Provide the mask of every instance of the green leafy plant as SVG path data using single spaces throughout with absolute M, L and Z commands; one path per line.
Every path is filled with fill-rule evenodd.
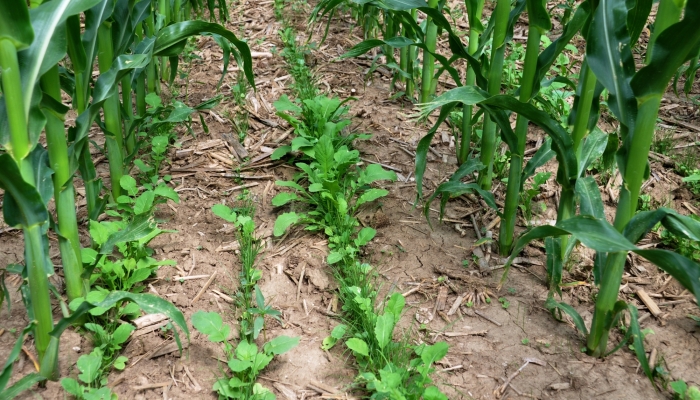
M 336 97 L 329 97 L 322 95 L 301 101 L 301 106 L 291 101 L 288 96 L 284 95 L 274 103 L 278 115 L 289 123 L 294 129 L 296 137 L 293 138 L 290 145 L 282 146 L 275 150 L 271 156 L 273 160 L 279 159 L 292 152 L 299 152 L 308 157 L 313 158 L 314 147 L 322 136 L 326 136 L 331 139 L 332 146 L 335 150 L 344 145 L 348 145 L 354 140 L 359 138 L 364 139 L 370 136 L 355 134 L 345 134 L 344 130 L 350 125 L 351 121 L 345 117 L 350 107 L 344 105 L 349 99 L 342 101 Z
M 220 315 L 213 312 L 197 311 L 192 317 L 192 325 L 199 331 L 208 336 L 209 340 L 215 343 L 220 343 L 222 347 L 227 360 L 227 364 L 231 372 L 231 376 L 219 379 L 213 386 L 213 390 L 219 394 L 220 398 L 230 399 L 270 400 L 275 398 L 272 392 L 255 381 L 262 370 L 268 365 L 275 355 L 283 354 L 296 346 L 299 342 L 299 338 L 293 338 L 285 336 L 279 336 L 265 343 L 261 351 L 254 342 L 243 339 L 235 347 L 229 342 L 231 329 L 228 325 L 224 324 Z
M 686 382 L 682 380 L 678 380 L 670 383 L 671 388 L 674 392 L 674 399 L 685 400 L 700 400 L 700 389 L 696 386 L 688 386 Z
M 79 400 L 98 400 L 102 399 L 109 400 L 116 400 L 117 396 L 108 387 L 104 386 L 105 382 L 100 382 L 100 379 L 102 367 L 103 355 L 101 348 L 95 348 L 91 353 L 80 356 L 77 362 L 77 367 L 80 372 L 78 376 L 78 380 L 71 378 L 62 378 L 61 385 L 67 393 L 72 395 Z
M 688 239 L 682 236 L 674 234 L 672 230 L 665 229 L 660 230 L 660 237 L 663 244 L 675 250 L 680 254 L 696 262 L 700 262 L 700 243 L 694 240 Z M 700 222 L 700 217 L 695 215 L 688 216 L 693 220 Z
M 532 201 L 536 196 L 540 194 L 540 187 L 545 184 L 552 174 L 549 172 L 541 172 L 534 175 L 532 184 L 531 184 L 530 188 L 521 192 L 521 203 L 519 206 L 524 217 L 526 221 L 532 221 Z
M 510 304 L 510 302 L 504 297 L 500 297 L 498 300 L 502 307 L 502 308 L 507 309 L 509 308 Z

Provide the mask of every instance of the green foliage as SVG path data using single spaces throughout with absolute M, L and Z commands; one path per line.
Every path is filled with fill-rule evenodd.
M 272 360 L 275 355 L 283 354 L 296 346 L 299 342 L 299 338 L 293 338 L 285 336 L 277 337 L 267 342 L 260 351 L 254 342 L 243 339 L 234 347 L 229 341 L 231 327 L 225 324 L 218 313 L 199 311 L 192 315 L 192 323 L 195 329 L 208 336 L 209 340 L 215 343 L 221 343 L 227 360 L 227 365 L 231 373 L 229 377 L 221 378 L 214 383 L 213 390 L 217 392 L 220 399 L 270 400 L 276 398 L 270 390 L 255 382 L 259 374 Z
M 95 348 L 91 353 L 80 356 L 77 362 L 77 367 L 80 372 L 78 376 L 79 381 L 72 378 L 62 378 L 61 385 L 67 393 L 71 394 L 78 400 L 117 400 L 117 395 L 111 392 L 110 388 L 103 386 L 107 383 L 100 380 L 102 363 L 104 357 L 101 348 Z
M 120 185 L 126 194 L 122 195 L 116 199 L 116 202 L 108 205 L 107 215 L 114 217 L 122 218 L 122 222 L 130 222 L 143 215 L 151 215 L 154 211 L 157 205 L 165 203 L 169 200 L 179 203 L 179 197 L 177 193 L 163 181 L 157 181 L 154 183 L 143 183 L 143 191 L 138 187 L 135 179 L 127 175 L 123 175 L 120 181 Z
M 671 230 L 665 229 L 660 230 L 660 236 L 661 240 L 664 245 L 676 250 L 680 254 L 696 262 L 700 262 L 700 242 L 686 238 L 680 235 L 674 234 Z M 700 216 L 694 215 L 690 215 L 690 218 L 696 221 L 700 222 Z
M 283 43 L 284 47 L 280 53 L 285 59 L 289 67 L 289 72 L 293 79 L 292 88 L 296 98 L 303 101 L 315 98 L 318 94 L 317 83 L 317 79 L 311 71 L 306 61 L 310 54 L 310 47 L 307 45 L 299 45 L 297 42 L 297 34 L 292 27 L 287 27 L 279 31 L 280 38 Z
M 336 327 L 322 343 L 322 349 L 330 349 L 346 336 L 350 336 L 344 343 L 354 354 L 361 371 L 358 379 L 372 394 L 372 398 L 390 398 L 393 394 L 402 393 L 409 398 L 447 398 L 431 385 L 428 376 L 432 371 L 433 347 L 427 350 L 425 357 L 409 360 L 405 351 L 407 343 L 393 341 L 393 332 L 405 305 L 405 299 L 398 293 L 393 293 L 381 312 L 375 309 L 377 291 L 372 283 L 377 274 L 371 266 L 358 261 L 360 249 L 374 238 L 376 231 L 368 226 L 358 231 L 359 222 L 355 216 L 362 206 L 387 195 L 389 191 L 370 187 L 373 183 L 382 180 L 395 180 L 397 175 L 376 164 L 369 164 L 364 168 L 360 167 L 359 151 L 349 149 L 350 139 L 339 137 L 338 124 L 332 123 L 329 128 L 318 131 L 318 137 L 303 131 L 307 126 L 290 119 L 293 126 L 303 132 L 291 142 L 303 155 L 296 165 L 300 170 L 291 181 L 278 181 L 276 185 L 291 188 L 295 191 L 281 193 L 272 198 L 272 204 L 279 207 L 294 202 L 306 203 L 306 211 L 293 211 L 279 215 L 275 223 L 274 234 L 280 236 L 293 224 L 305 224 L 307 230 L 322 231 L 328 238 L 330 252 L 326 259 L 340 285 L 339 296 L 349 324 Z M 314 102 L 305 102 L 310 113 L 306 121 L 321 121 L 328 127 L 328 117 L 343 105 L 338 99 L 316 98 Z M 302 109 L 284 98 L 275 106 L 279 109 L 302 114 Z M 419 357 L 422 353 L 423 346 L 414 349 Z M 444 347 L 445 354 L 448 345 L 441 343 L 435 346 Z
M 519 206 L 521 210 L 526 221 L 532 221 L 532 201 L 536 196 L 540 194 L 540 187 L 545 184 L 551 176 L 551 172 L 540 172 L 534 175 L 532 184 L 531 184 L 530 188 L 521 192 L 521 203 Z
M 447 396 L 441 393 L 433 384 L 432 379 L 428 376 L 434 371 L 433 364 L 446 356 L 448 348 L 446 342 L 439 342 L 433 345 L 427 345 L 423 344 L 412 348 L 414 355 L 407 366 L 401 366 L 388 363 L 378 371 L 378 375 L 370 372 L 362 373 L 358 378 L 372 393 L 371 399 L 424 399 L 447 400 Z M 415 370 L 413 374 L 408 371 Z
M 510 302 L 504 297 L 500 297 L 498 300 L 502 307 L 502 308 L 507 309 L 509 308 L 510 304 Z
M 323 136 L 330 138 L 334 150 L 344 145 L 348 145 L 354 140 L 360 138 L 368 138 L 368 135 L 345 134 L 345 129 L 350 125 L 351 121 L 345 117 L 349 111 L 349 107 L 344 105 L 348 100 L 342 102 L 336 97 L 331 98 L 323 95 L 301 100 L 301 102 L 293 102 L 284 94 L 274 105 L 277 110 L 277 115 L 287 121 L 294 128 L 296 136 L 289 146 L 284 146 L 277 148 L 271 157 L 274 161 L 292 152 L 300 152 L 306 159 L 314 157 L 314 147 Z
M 678 380 L 670 383 L 671 387 L 674 392 L 674 399 L 685 400 L 700 400 L 700 389 L 696 386 L 688 386 L 686 382 L 682 380 Z

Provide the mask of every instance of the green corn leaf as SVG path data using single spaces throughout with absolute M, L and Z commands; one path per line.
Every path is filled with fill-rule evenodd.
M 11 226 L 20 226 L 27 227 L 44 223 L 49 220 L 48 212 L 40 195 L 36 188 L 26 183 L 22 177 L 20 172 L 15 162 L 9 154 L 2 154 L 0 157 L 0 188 L 4 189 L 6 193 L 4 200 L 3 212 L 6 223 Z
M 582 146 L 580 159 L 579 157 L 578 176 L 580 177 L 585 175 L 585 171 L 592 162 L 599 159 L 603 154 L 607 146 L 608 140 L 608 134 L 607 134 L 596 127 L 584 140 Z
M 605 219 L 604 208 L 598 185 L 594 178 L 589 176 L 589 177 L 580 178 L 576 181 L 575 192 L 579 198 L 580 210 L 580 215 L 589 215 L 601 219 Z
M 551 139 L 547 138 L 541 146 L 527 163 L 524 168 L 521 177 L 521 188 L 525 181 L 529 178 L 535 174 L 537 168 L 541 167 L 552 159 L 556 154 L 551 148 Z
M 569 185 L 571 181 L 575 179 L 578 167 L 574 152 L 572 139 L 566 130 L 555 120 L 546 113 L 529 104 L 523 103 L 511 96 L 501 95 L 491 96 L 486 92 L 475 86 L 463 86 L 448 91 L 438 97 L 434 101 L 421 106 L 420 115 L 427 115 L 437 108 L 442 107 L 441 118 L 443 117 L 444 106 L 449 104 L 460 103 L 464 105 L 477 105 L 484 108 L 495 120 L 503 132 L 512 132 L 509 120 L 502 110 L 511 110 L 521 115 L 542 128 L 552 139 L 552 148 L 556 154 L 565 180 L 558 182 L 563 185 Z M 419 164 L 425 166 L 424 161 L 419 159 L 419 151 L 426 146 L 425 142 L 427 135 L 420 142 L 417 150 L 416 173 L 416 180 L 422 179 L 423 172 L 418 170 Z M 516 148 L 514 138 L 503 137 L 509 147 Z M 437 124 L 443 122 L 439 118 Z M 436 125 L 430 131 L 434 132 Z
M 577 328 L 584 336 L 588 336 L 588 330 L 586 327 L 582 317 L 580 315 L 574 308 L 567 304 L 558 302 L 551 297 L 549 297 L 545 303 L 545 307 L 549 310 L 555 318 L 561 320 L 561 311 L 563 311 L 571 317 L 574 323 Z
M 636 44 L 642 31 L 646 25 L 650 12 L 652 8 L 653 0 L 626 0 L 626 7 L 628 8 L 627 23 L 627 28 L 629 32 L 631 43 Z
M 552 29 L 552 24 L 544 2 L 540 0 L 527 0 L 527 4 L 528 20 L 530 24 L 536 27 L 543 33 Z
M 672 251 L 653 249 L 648 250 L 635 250 L 635 253 L 645 258 L 653 263 L 663 270 L 671 275 L 693 294 L 700 305 L 700 265 L 683 256 Z
M 389 10 L 400 11 L 409 10 L 424 7 L 428 7 L 428 3 L 423 0 L 382 0 L 382 6 Z
M 0 7 L 3 11 L 0 15 L 0 40 L 9 40 L 18 51 L 26 48 L 30 46 L 34 39 L 34 32 L 30 20 L 28 9 L 26 2 L 19 0 L 3 0 Z
M 483 33 L 484 27 L 480 19 L 477 15 L 477 10 L 483 9 L 483 0 L 466 0 L 465 2 L 470 29 L 474 29 L 480 33 Z
M 287 352 L 298 345 L 300 338 L 298 337 L 278 336 L 270 341 L 264 345 L 264 349 L 265 353 L 277 355 L 282 354 Z
M 96 5 L 99 0 L 58 0 L 43 3 L 29 12 L 34 32 L 35 39 L 27 49 L 18 54 L 22 76 L 22 84 L 24 93 L 33 93 L 39 77 L 61 60 L 66 55 L 66 33 L 64 23 L 68 17 L 78 14 Z M 24 103 L 25 111 L 28 115 L 33 96 L 25 96 Z
M 609 98 L 608 103 L 611 110 L 622 124 L 633 132 L 637 111 L 637 104 L 630 82 L 635 72 L 635 67 L 630 47 L 630 38 L 627 29 L 627 8 L 624 2 L 612 0 L 601 0 L 594 14 L 589 32 L 586 51 L 586 58 L 588 65 L 593 71 L 600 82 L 609 92 Z
M 700 222 L 686 216 L 684 216 L 669 208 L 663 207 L 653 211 L 645 211 L 637 213 L 626 226 L 623 232 L 624 236 L 634 244 L 640 240 L 659 223 L 675 235 L 691 240 L 700 241 Z
M 547 237 L 545 240 L 545 244 L 548 281 L 550 285 L 550 293 L 556 292 L 561 298 L 562 294 L 561 290 L 562 272 L 563 267 L 561 245 L 561 238 L 557 237 Z
M 10 400 L 16 397 L 23 392 L 29 389 L 37 383 L 47 379 L 39 373 L 30 373 L 19 380 L 10 387 L 0 393 L 0 400 Z
M 540 83 L 547 75 L 551 67 L 559 56 L 577 33 L 583 28 L 590 15 L 590 1 L 585 1 L 580 4 L 567 24 L 563 28 L 561 36 L 552 42 L 538 57 L 536 77 L 533 83 L 533 95 L 539 92 L 540 88 Z
M 461 164 L 455 172 L 449 179 L 449 181 L 459 181 L 463 178 L 475 172 L 482 170 L 484 166 L 478 158 L 469 158 L 468 160 Z
M 437 197 L 441 197 L 440 219 L 443 219 L 445 208 L 447 201 L 451 198 L 457 197 L 463 194 L 476 192 L 483 198 L 487 205 L 495 210 L 498 210 L 493 194 L 491 192 L 483 190 L 478 184 L 472 183 L 464 183 L 457 181 L 447 181 L 449 182 L 442 183 L 427 200 L 423 210 L 426 217 L 429 215 L 431 202 Z
M 242 58 L 243 69 L 247 79 L 251 86 L 255 88 L 254 74 L 252 68 L 252 59 L 250 49 L 246 43 L 238 39 L 234 34 L 218 24 L 201 21 L 185 21 L 170 25 L 158 31 L 153 51 L 153 55 L 158 56 L 177 56 L 181 53 L 180 48 L 189 37 L 204 33 L 211 33 L 219 35 L 227 39 L 236 47 Z
M 461 78 L 457 70 L 452 65 L 454 60 L 449 60 L 443 56 L 427 48 L 425 44 L 402 36 L 397 36 L 386 40 L 376 39 L 370 39 L 362 42 L 352 48 L 339 57 L 341 59 L 359 56 L 368 52 L 375 47 L 388 46 L 395 48 L 401 48 L 409 46 L 414 46 L 430 54 L 441 64 L 441 68 L 447 71 L 456 82 L 461 86 Z M 478 66 L 478 62 L 462 49 L 460 52 L 460 56 L 467 59 L 474 68 L 477 81 L 480 85 L 486 84 Z M 453 34 L 450 38 L 459 42 L 459 46 L 462 46 L 458 37 Z M 432 13 L 435 9 L 427 8 Z
M 21 331 L 12 349 L 8 355 L 2 370 L 0 373 L 0 398 L 2 398 L 2 393 L 4 393 L 5 388 L 11 377 L 14 363 L 18 358 L 26 335 L 34 329 L 34 322 L 31 322 L 28 326 Z
M 685 10 L 684 18 L 679 22 L 672 25 L 662 32 L 654 43 L 652 51 L 652 58 L 648 65 L 638 71 L 631 83 L 634 94 L 637 98 L 643 98 L 654 95 L 662 95 L 665 91 L 668 83 L 681 65 L 695 55 L 692 50 L 696 51 L 700 40 L 700 31 L 698 27 L 700 23 L 700 2 L 694 1 L 688 1 Z

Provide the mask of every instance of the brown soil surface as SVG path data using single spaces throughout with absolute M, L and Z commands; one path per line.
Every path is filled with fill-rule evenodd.
M 443 223 L 430 211 L 430 226 L 414 202 L 416 196 L 411 151 L 428 128 L 409 119 L 412 105 L 404 100 L 390 100 L 389 79 L 380 72 L 365 76 L 371 59 L 334 60 L 359 41 L 360 32 L 345 17 L 338 17 L 331 25 L 328 39 L 312 56 L 321 89 L 344 98 L 352 96 L 353 129 L 373 134 L 373 138 L 356 144 L 366 161 L 385 163 L 400 173 L 399 182 L 385 185 L 391 195 L 360 213 L 362 223 L 377 228 L 378 235 L 365 250 L 364 259 L 378 269 L 382 294 L 395 290 L 404 293 L 419 286 L 407 298 L 407 308 L 399 328 L 410 333 L 412 343 L 446 340 L 451 349 L 433 377 L 450 399 L 494 399 L 493 391 L 532 357 L 543 364 L 528 364 L 513 380 L 504 398 L 609 399 L 670 399 L 669 393 L 656 391 L 644 376 L 633 353 L 624 349 L 600 361 L 580 352 L 584 343 L 571 322 L 557 322 L 543 306 L 547 293 L 544 249 L 534 245 L 525 249 L 526 262 L 513 269 L 500 292 L 495 291 L 502 269 L 483 274 L 473 260 L 475 230 L 488 225 L 497 235 L 496 215 L 474 197 L 464 196 L 449 202 Z M 245 183 L 256 208 L 256 225 L 268 244 L 258 263 L 264 274 L 260 286 L 267 300 L 283 314 L 283 324 L 269 319 L 265 335 L 269 338 L 283 334 L 302 338 L 298 347 L 274 360 L 258 380 L 284 400 L 280 387 L 288 387 L 301 399 L 321 398 L 308 385 L 318 381 L 343 393 L 357 373 L 353 358 L 340 344 L 327 353 L 320 349 L 321 342 L 339 322 L 330 312 L 336 286 L 324 261 L 327 250 L 325 238 L 297 228 L 281 240 L 270 235 L 278 211 L 269 202 L 279 190 L 273 181 L 291 177 L 292 167 L 263 160 L 243 173 L 257 178 L 238 180 L 223 176 L 218 170 L 231 172 L 231 168 L 210 153 L 232 154 L 222 140 L 222 134 L 237 134 L 227 116 L 238 111 L 229 99 L 213 111 L 202 114 L 211 131 L 207 135 L 194 117 L 195 137 L 182 136 L 182 149 L 196 149 L 184 159 L 174 159 L 164 172 L 172 174 L 182 202 L 160 207 L 161 227 L 175 231 L 152 241 L 158 259 L 175 259 L 177 267 L 162 267 L 150 282 L 149 289 L 176 304 L 189 319 L 198 310 L 221 312 L 226 322 L 236 327 L 236 311 L 212 288 L 229 295 L 236 291 L 240 264 L 237 254 L 219 248 L 235 240 L 230 228 L 209 209 L 219 203 L 234 204 Z M 176 352 L 149 359 L 150 351 L 173 341 L 158 331 L 131 340 L 124 350 L 131 364 L 109 377 L 110 386 L 121 399 L 215 399 L 211 386 L 223 369 L 221 349 L 191 327 L 191 339 L 181 358 Z M 637 305 L 642 316 L 649 313 L 633 293 L 639 288 L 661 296 L 662 318 L 647 317 L 641 325 L 654 331 L 646 337 L 647 350 L 657 350 L 659 363 L 671 377 L 700 385 L 700 327 L 686 315 L 699 313 L 697 307 L 667 275 L 634 256 L 620 297 Z M 274 113 L 273 102 L 288 90 L 290 80 L 285 62 L 275 51 L 273 57 L 254 60 L 258 91 L 247 96 L 252 125 L 244 145 L 255 159 L 288 129 Z M 245 7 L 232 7 L 231 30 L 244 33 L 254 51 L 266 52 L 281 47 L 272 1 L 248 2 Z M 221 68 L 221 52 L 211 39 L 201 39 L 189 73 L 188 97 L 177 98 L 191 105 L 214 95 Z M 652 179 L 647 190 L 659 205 L 668 204 L 684 213 L 692 212 L 698 202 L 666 164 L 654 161 Z M 669 94 L 662 116 L 674 134 L 687 134 L 679 144 L 695 142 L 700 131 L 697 106 Z M 426 175 L 425 190 L 430 192 L 456 168 L 448 130 L 442 127 L 435 138 Z M 7 281 L 12 295 L 12 310 L 0 309 L 0 363 L 4 361 L 18 333 L 28 322 L 15 281 Z M 492 293 L 491 303 L 476 305 L 469 314 L 436 315 L 421 330 L 416 320 L 433 310 L 440 289 L 447 294 L 445 312 L 462 292 Z M 76 359 L 91 348 L 88 339 L 69 329 L 61 339 L 60 376 L 76 376 Z M 23 255 L 22 232 L 0 227 L 0 265 L 21 262 Z M 593 312 L 592 292 L 588 283 L 564 290 L 563 301 L 573 306 L 589 323 Z M 592 253 L 581 247 L 564 282 L 592 281 Z M 181 270 L 194 275 L 217 275 L 217 279 L 197 302 L 191 302 L 208 279 L 173 282 Z M 58 383 L 49 383 L 45 389 L 34 389 L 20 397 L 57 399 L 65 397 Z M 13 381 L 35 369 L 24 354 L 14 368 Z M 555 219 L 553 198 L 543 200 L 548 209 L 537 218 Z M 235 82 L 235 73 L 228 73 L 221 90 L 227 96 Z M 306 277 L 298 290 L 301 262 L 306 262 Z M 306 26 L 300 18 L 296 28 L 304 41 Z M 557 187 L 553 177 L 543 191 L 555 193 Z M 61 264 L 56 246 L 50 252 L 55 264 Z M 543 134 L 533 129 L 530 148 Z M 502 202 L 504 186 L 496 184 L 497 199 Z M 212 149 L 195 150 L 208 143 L 217 143 Z M 159 385 L 156 389 L 138 390 L 138 386 Z M 31 354 L 34 344 L 29 338 L 25 344 Z M 615 209 L 612 199 L 605 197 L 611 211 Z M 508 307 L 499 305 L 498 297 L 508 301 Z M 98 167 L 107 175 L 105 160 Z M 82 237 L 89 237 L 85 224 Z

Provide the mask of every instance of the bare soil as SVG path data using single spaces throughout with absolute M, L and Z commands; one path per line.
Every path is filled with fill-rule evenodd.
M 364 259 L 377 269 L 382 292 L 410 292 L 400 328 L 414 343 L 446 340 L 451 348 L 433 377 L 450 399 L 495 399 L 494 391 L 530 359 L 536 359 L 513 377 L 503 398 L 610 399 L 671 399 L 669 392 L 656 390 L 644 376 L 632 352 L 624 349 L 600 361 L 580 352 L 585 343 L 570 321 L 557 322 L 543 306 L 547 294 L 544 250 L 535 243 L 526 249 L 523 264 L 513 268 L 500 293 L 495 289 L 502 270 L 484 273 L 474 261 L 476 231 L 485 226 L 498 233 L 497 216 L 475 197 L 464 196 L 450 201 L 443 222 L 430 210 L 428 222 L 414 202 L 417 194 L 412 178 L 414 146 L 428 128 L 409 119 L 412 105 L 404 100 L 390 100 L 389 79 L 380 72 L 365 76 L 370 59 L 335 60 L 359 40 L 361 33 L 346 17 L 338 17 L 331 25 L 328 38 L 311 58 L 323 90 L 344 98 L 352 95 L 353 130 L 371 133 L 373 138 L 356 144 L 368 162 L 379 162 L 399 171 L 400 181 L 385 185 L 391 195 L 360 213 L 362 223 L 377 228 L 378 234 L 365 251 Z M 221 134 L 237 134 L 227 116 L 238 111 L 229 99 L 217 108 L 202 115 L 210 128 L 207 135 L 195 117 L 193 127 L 196 136 L 182 136 L 180 149 L 194 149 L 186 158 L 175 159 L 175 149 L 164 173 L 171 174 L 182 202 L 160 207 L 157 217 L 163 220 L 162 228 L 175 231 L 156 238 L 152 244 L 158 259 L 175 259 L 177 267 L 162 267 L 149 283 L 150 291 L 171 301 L 182 310 L 188 320 L 198 310 L 219 312 L 235 328 L 237 311 L 213 289 L 229 296 L 236 292 L 240 263 L 236 253 L 221 248 L 235 240 L 230 228 L 209 210 L 217 203 L 234 204 L 245 189 L 256 207 L 256 222 L 268 245 L 258 261 L 264 275 L 260 287 L 270 303 L 283 313 L 283 324 L 269 319 L 265 336 L 269 338 L 283 334 L 302 338 L 298 347 L 274 360 L 258 380 L 283 399 L 293 398 L 283 392 L 287 387 L 300 399 L 322 398 L 310 385 L 325 385 L 337 391 L 340 400 L 357 373 L 353 357 L 339 345 L 325 353 L 320 344 L 338 322 L 334 291 L 337 287 L 324 261 L 327 250 L 325 238 L 296 228 L 281 240 L 271 236 L 271 228 L 278 213 L 269 200 L 279 191 L 273 181 L 291 177 L 292 167 L 262 159 L 241 172 L 255 179 L 223 178 L 221 171 L 232 173 L 232 168 L 211 153 L 233 157 Z M 191 327 L 190 343 L 180 357 L 176 351 L 151 359 L 152 351 L 173 342 L 169 334 L 157 331 L 130 340 L 123 353 L 131 359 L 125 371 L 110 374 L 109 385 L 121 399 L 213 399 L 212 384 L 225 370 L 222 350 Z M 700 327 L 686 315 L 699 313 L 696 304 L 669 277 L 638 257 L 632 257 L 620 297 L 637 305 L 643 317 L 649 312 L 634 294 L 639 287 L 654 295 L 663 312 L 660 318 L 646 317 L 641 325 L 654 331 L 646 336 L 646 348 L 658 352 L 657 364 L 669 372 L 669 379 L 700 385 Z M 289 89 L 288 68 L 276 51 L 271 58 L 255 58 L 257 92 L 248 94 L 251 127 L 244 144 L 255 160 L 288 129 L 274 113 L 272 103 Z M 281 47 L 272 1 L 250 2 L 233 8 L 229 28 L 246 38 L 254 51 L 267 52 Z M 200 39 L 195 54 L 202 58 L 191 63 L 186 97 L 182 80 L 178 99 L 193 105 L 214 95 L 221 68 L 221 52 L 211 39 Z M 680 178 L 663 161 L 654 161 L 647 191 L 659 205 L 668 204 L 684 213 L 694 212 L 698 199 L 681 185 Z M 580 283 L 564 290 L 563 301 L 573 306 L 589 323 L 593 313 L 592 253 L 581 247 L 563 281 Z M 698 107 L 669 93 L 661 113 L 673 134 L 686 136 L 679 144 L 697 142 L 699 127 Z M 449 131 L 443 126 L 434 139 L 424 185 L 428 194 L 456 169 Z M 4 360 L 22 328 L 28 323 L 16 281 L 9 280 L 13 309 L 0 311 L 0 363 Z M 70 329 L 62 337 L 60 359 L 61 376 L 77 376 L 75 361 L 92 347 L 87 338 Z M 0 265 L 22 262 L 23 255 L 22 232 L 0 226 Z M 445 314 L 458 296 L 466 292 L 490 295 L 492 301 L 449 316 Z M 25 393 L 21 398 L 65 398 L 58 382 Z M 196 302 L 192 302 L 207 278 L 175 282 L 172 278 L 183 271 L 193 275 L 218 275 L 214 282 Z M 34 352 L 31 338 L 14 370 L 13 380 L 35 370 L 27 355 Z M 538 218 L 555 219 L 554 193 L 558 190 L 552 177 L 542 192 L 553 194 L 542 198 L 547 208 Z M 228 72 L 221 90 L 227 96 L 235 82 L 235 73 Z M 444 313 L 433 312 L 440 291 L 447 294 Z M 306 27 L 300 15 L 296 28 L 304 41 Z M 535 147 L 542 133 L 533 128 L 530 147 Z M 300 263 L 306 263 L 305 278 L 299 287 Z M 614 199 L 604 191 L 609 210 L 614 211 Z M 50 254 L 57 265 L 61 261 L 55 246 Z M 502 184 L 495 191 L 500 202 L 505 188 Z M 422 327 L 416 320 L 424 321 L 428 313 L 433 317 Z M 98 165 L 106 178 L 106 161 Z M 81 226 L 84 239 L 89 236 L 85 225 Z M 647 243 L 658 242 L 658 237 L 648 237 Z M 485 245 L 475 252 L 489 253 Z

